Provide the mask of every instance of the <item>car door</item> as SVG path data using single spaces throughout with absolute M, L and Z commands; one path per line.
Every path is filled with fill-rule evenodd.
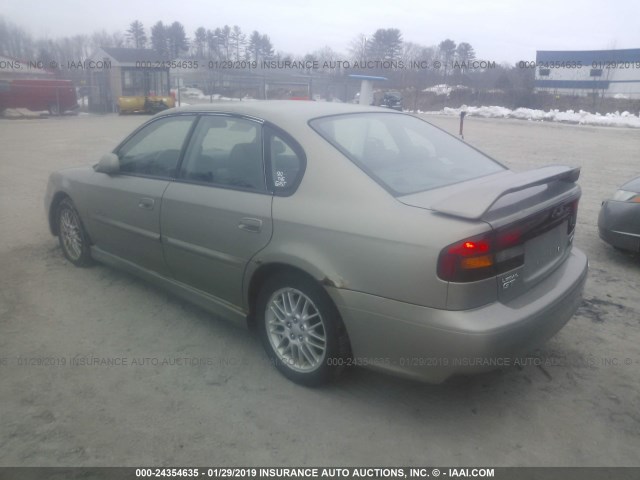
M 120 169 L 117 174 L 93 173 L 88 191 L 88 229 L 92 239 L 98 248 L 150 270 L 163 274 L 168 274 L 160 242 L 160 210 L 162 195 L 175 175 L 181 153 L 195 120 L 196 115 L 174 115 L 160 118 L 144 126 L 127 139 L 116 151 L 120 162 Z
M 175 278 L 179 281 L 195 287 L 235 306 L 242 307 L 242 284 L 245 268 L 250 259 L 269 242 L 272 232 L 271 206 L 273 197 L 266 187 L 263 158 L 262 124 L 254 120 L 226 115 L 202 115 L 195 129 L 181 166 L 178 179 L 167 187 L 162 200 L 161 219 L 162 243 L 166 262 Z

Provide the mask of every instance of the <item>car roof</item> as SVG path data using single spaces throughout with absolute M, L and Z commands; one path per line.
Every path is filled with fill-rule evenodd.
M 385 108 L 365 106 L 344 103 L 288 100 L 251 100 L 249 101 L 207 103 L 174 108 L 160 112 L 157 116 L 169 115 L 179 113 L 224 113 L 249 116 L 267 121 L 283 127 L 293 124 L 305 123 L 312 119 L 325 116 L 353 113 L 380 112 L 391 114 L 401 114 L 401 112 Z

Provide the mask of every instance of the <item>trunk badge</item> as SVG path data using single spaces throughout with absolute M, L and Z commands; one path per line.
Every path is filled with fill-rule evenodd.
M 503 289 L 507 289 L 511 287 L 516 281 L 519 277 L 519 273 L 514 273 L 509 275 L 508 275 L 501 278 L 502 283 L 502 287 Z

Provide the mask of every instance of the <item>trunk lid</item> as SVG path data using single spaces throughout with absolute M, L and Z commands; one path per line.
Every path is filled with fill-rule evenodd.
M 572 246 L 578 203 L 581 193 L 580 187 L 576 183 L 581 169 L 563 166 L 551 166 L 519 173 L 508 171 L 431 191 L 399 197 L 399 201 L 407 205 L 426 209 L 465 221 L 485 222 L 491 227 L 493 239 L 491 243 L 496 267 L 491 278 L 496 284 L 498 298 L 505 302 L 514 298 L 545 278 L 567 259 Z M 473 298 L 479 282 L 486 283 L 487 279 L 477 280 L 466 282 L 450 282 L 456 297 L 455 308 L 470 308 L 477 305 L 482 299 Z

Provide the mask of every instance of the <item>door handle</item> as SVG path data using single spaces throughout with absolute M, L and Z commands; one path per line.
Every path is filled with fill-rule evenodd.
M 246 217 L 241 219 L 238 225 L 239 229 L 247 231 L 254 233 L 258 233 L 261 231 L 263 222 L 260 219 Z
M 153 210 L 155 202 L 154 199 L 145 197 L 139 200 L 139 201 L 138 207 L 144 209 Z

